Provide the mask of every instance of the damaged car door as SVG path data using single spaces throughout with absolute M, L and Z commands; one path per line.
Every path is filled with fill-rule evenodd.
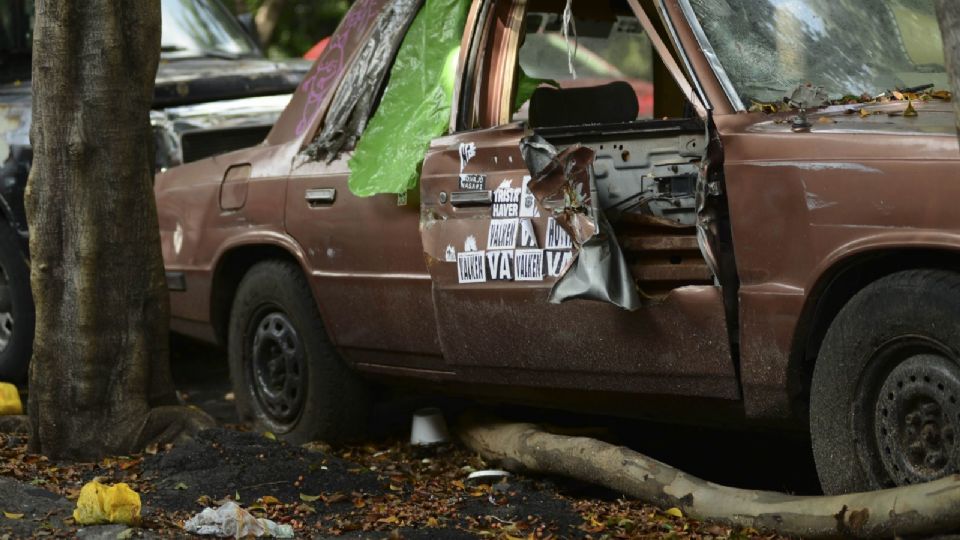
M 578 36 L 564 39 L 562 0 L 529 5 L 525 0 L 485 4 L 478 10 L 475 31 L 464 38 L 453 134 L 434 141 L 423 165 L 421 180 L 421 232 L 433 289 L 441 346 L 446 362 L 473 380 L 522 381 L 526 384 L 662 394 L 680 394 L 734 399 L 739 397 L 722 295 L 698 246 L 696 235 L 695 187 L 706 144 L 701 104 L 689 89 L 688 81 L 671 79 L 646 32 L 627 2 L 575 3 L 572 8 Z

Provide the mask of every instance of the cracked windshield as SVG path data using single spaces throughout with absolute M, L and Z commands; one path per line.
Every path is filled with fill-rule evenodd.
M 933 0 L 880 0 L 869 2 L 858 0 L 690 0 L 711 45 L 744 104 L 778 102 L 791 95 L 798 86 L 808 84 L 823 88 L 830 100 L 838 100 L 850 96 L 877 96 L 888 91 L 915 92 L 932 88 L 945 89 L 947 85 L 941 37 L 937 22 Z

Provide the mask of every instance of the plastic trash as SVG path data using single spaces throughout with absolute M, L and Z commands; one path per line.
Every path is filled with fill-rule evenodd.
M 410 440 L 410 445 L 430 445 L 444 443 L 449 441 L 449 436 L 444 417 L 442 413 L 439 409 L 432 407 L 418 409 L 413 415 Z
M 102 484 L 96 479 L 82 486 L 73 517 L 78 525 L 92 525 L 110 523 L 134 525 L 140 522 L 141 501 L 138 493 L 133 490 L 125 483 L 119 483 L 111 486 Z
M 22 405 L 17 388 L 14 384 L 0 382 L 0 415 L 18 415 L 23 414 L 23 410 Z
M 184 531 L 199 535 L 207 535 L 221 537 L 234 537 L 241 538 L 249 536 L 260 537 L 294 538 L 294 532 L 292 526 L 288 524 L 278 524 L 271 520 L 263 518 L 257 518 L 231 500 L 216 508 L 207 508 L 192 517 L 184 523 Z

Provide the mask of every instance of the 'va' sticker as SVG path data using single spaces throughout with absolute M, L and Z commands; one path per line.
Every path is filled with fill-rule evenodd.
M 519 202 L 521 189 L 511 187 L 511 181 L 508 179 L 503 181 L 499 187 L 493 193 L 493 207 L 492 216 L 496 218 L 518 217 L 519 213 Z
M 536 199 L 530 191 L 528 185 L 531 180 L 531 176 L 528 175 L 523 177 L 522 184 L 522 190 L 520 204 L 519 215 L 522 217 L 540 217 L 540 213 L 536 203 Z
M 526 248 L 539 248 L 538 243 L 533 224 L 531 219 L 520 219 L 520 240 L 519 247 Z
M 547 226 L 546 243 L 545 249 L 568 249 L 572 248 L 572 241 L 567 231 L 562 228 L 555 218 L 549 217 Z
M 502 220 L 491 220 L 489 228 L 488 237 L 487 250 L 515 249 L 516 243 L 518 228 L 518 219 L 504 219 Z
M 459 146 L 460 172 L 462 173 L 469 162 L 476 154 L 476 145 L 472 142 L 467 143 L 461 143 Z
M 475 191 L 484 190 L 486 185 L 486 176 L 481 174 L 459 174 L 459 189 L 464 190 L 470 190 Z
M 513 267 L 514 255 L 512 251 L 486 251 L 487 269 L 491 280 L 513 280 Z
M 547 261 L 547 274 L 551 277 L 558 277 L 562 275 L 566 268 L 570 263 L 572 259 L 572 253 L 569 251 L 550 251 L 546 253 Z
M 445 252 L 445 262 L 456 262 L 456 249 L 451 245 L 447 245 Z
M 457 254 L 457 260 L 458 282 L 462 284 L 465 283 L 481 283 L 486 282 L 485 263 L 485 253 L 482 251 L 475 251 L 471 252 L 462 252 Z
M 516 281 L 539 281 L 543 279 L 543 251 L 538 249 L 531 250 L 516 250 L 514 257 L 516 273 Z

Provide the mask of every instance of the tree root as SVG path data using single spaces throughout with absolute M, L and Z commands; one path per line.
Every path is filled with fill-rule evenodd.
M 142 449 L 154 444 L 180 443 L 190 440 L 200 431 L 217 426 L 215 420 L 199 408 L 184 406 L 159 406 L 150 409 L 139 436 L 136 445 L 137 449 Z
M 0 416 L 0 433 L 13 433 L 26 434 L 30 432 L 29 416 L 24 415 L 8 415 L 4 416 Z
M 488 460 L 499 462 L 505 468 L 561 475 L 608 487 L 645 502 L 665 508 L 676 507 L 696 519 L 777 532 L 781 534 L 809 538 L 826 538 L 842 536 L 869 538 L 930 534 L 960 530 L 960 475 L 954 475 L 932 482 L 879 491 L 832 496 L 797 496 L 774 492 L 733 488 L 710 483 L 631 450 L 593 439 L 550 434 L 533 424 L 507 423 L 467 413 L 461 420 L 458 433 L 465 444 Z

